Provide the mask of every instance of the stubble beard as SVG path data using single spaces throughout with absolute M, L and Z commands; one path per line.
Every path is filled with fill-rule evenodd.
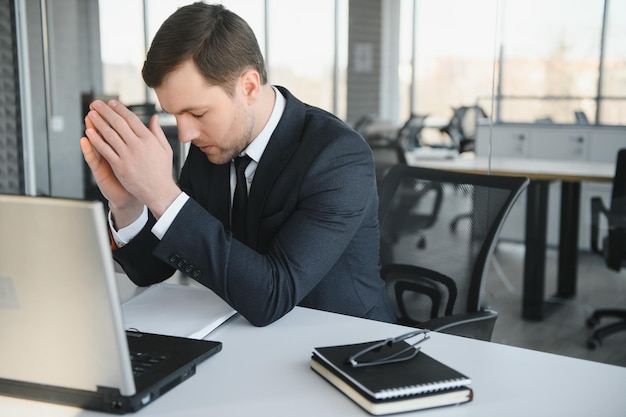
M 255 120 L 253 114 L 244 114 L 240 113 L 233 121 L 231 125 L 231 131 L 237 132 L 237 140 L 234 141 L 232 146 L 228 148 L 224 148 L 221 152 L 213 154 L 205 154 L 211 163 L 219 165 L 228 163 L 236 157 L 240 155 L 243 150 L 252 142 L 253 138 L 252 136 L 253 132 Z

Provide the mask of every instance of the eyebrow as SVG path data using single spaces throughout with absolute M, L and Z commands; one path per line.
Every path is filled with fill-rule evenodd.
M 189 107 L 183 109 L 178 113 L 187 113 L 191 112 L 204 111 L 205 106 L 193 106 Z
M 169 114 L 175 115 L 180 114 L 187 113 L 191 113 L 199 111 L 205 111 L 206 107 L 207 106 L 190 106 L 192 107 L 187 107 L 182 109 L 179 111 L 175 112 L 175 113 L 164 108 L 162 108 L 163 111 Z

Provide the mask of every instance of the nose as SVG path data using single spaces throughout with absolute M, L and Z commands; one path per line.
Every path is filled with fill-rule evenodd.
M 178 134 L 180 142 L 185 143 L 191 142 L 193 140 L 198 136 L 198 130 L 193 125 L 192 121 L 188 120 L 183 117 L 176 117 L 176 121 L 178 130 Z

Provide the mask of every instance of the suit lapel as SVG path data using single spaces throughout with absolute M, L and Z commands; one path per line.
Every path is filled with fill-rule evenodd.
M 299 145 L 304 123 L 306 106 L 282 87 L 277 87 L 286 99 L 286 103 L 284 113 L 272 135 L 257 167 L 249 195 L 248 206 L 248 241 L 252 246 L 256 246 L 258 228 L 266 198 L 276 179 L 283 171 Z

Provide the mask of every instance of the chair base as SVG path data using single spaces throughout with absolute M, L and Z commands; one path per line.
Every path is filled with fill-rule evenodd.
M 616 309 L 600 309 L 595 311 L 587 320 L 587 326 L 593 328 L 597 326 L 603 317 L 612 317 L 620 319 L 619 321 L 598 328 L 587 341 L 587 347 L 593 350 L 600 346 L 603 340 L 607 337 L 615 333 L 622 331 L 626 331 L 626 310 Z

